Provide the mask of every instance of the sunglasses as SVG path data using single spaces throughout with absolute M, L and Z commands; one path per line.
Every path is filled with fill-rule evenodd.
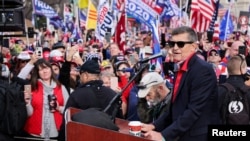
M 183 48 L 185 45 L 186 44 L 191 44 L 195 42 L 189 41 L 168 41 L 168 43 L 171 48 L 175 46 L 176 43 L 179 48 Z
M 219 54 L 215 53 L 217 54 L 211 54 L 208 56 L 219 56 Z
M 137 88 L 140 89 L 146 89 L 149 84 L 156 83 L 158 81 L 153 81 L 144 85 L 139 84 L 138 86 L 137 84 Z

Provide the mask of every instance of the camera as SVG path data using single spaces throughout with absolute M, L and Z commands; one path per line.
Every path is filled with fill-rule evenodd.
M 49 110 L 51 111 L 55 111 L 57 106 L 56 100 L 57 100 L 56 96 L 53 94 L 49 94 L 48 97 Z M 52 102 L 53 102 L 53 104 L 49 104 Z
M 247 49 L 246 51 L 247 47 L 245 46 L 239 46 L 238 53 L 239 54 L 245 55 L 246 57 L 247 53 Z
M 40 58 L 42 58 L 43 52 L 43 48 L 41 47 L 36 47 L 36 52 L 35 50 L 36 55 Z

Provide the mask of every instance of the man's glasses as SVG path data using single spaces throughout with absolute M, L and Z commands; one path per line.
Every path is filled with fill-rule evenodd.
M 186 44 L 191 44 L 195 42 L 187 41 L 168 41 L 169 46 L 172 48 L 175 46 L 176 43 L 179 48 L 183 48 L 185 45 Z
M 153 81 L 144 85 L 141 84 L 137 85 L 137 88 L 140 89 L 146 89 L 148 85 L 153 83 L 157 83 L 157 81 Z

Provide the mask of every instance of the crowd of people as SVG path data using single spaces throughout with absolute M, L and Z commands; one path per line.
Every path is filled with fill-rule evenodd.
M 208 125 L 225 123 L 221 117 L 221 103 L 225 89 L 219 87 L 219 84 L 229 81 L 235 86 L 246 85 L 250 85 L 247 74 L 250 63 L 248 36 L 243 34 L 236 38 L 235 34 L 232 34 L 227 41 L 216 40 L 208 42 L 206 32 L 200 36 L 190 27 L 183 26 L 178 28 L 167 31 L 166 27 L 159 28 L 161 31 L 161 54 L 162 64 L 158 64 L 155 57 L 144 64 L 139 61 L 153 55 L 152 35 L 150 31 L 139 31 L 132 37 L 126 37 L 126 44 L 123 51 L 116 42 L 99 41 L 94 37 L 94 29 L 81 39 L 72 39 L 69 32 L 62 34 L 61 31 L 52 32 L 40 30 L 38 40 L 33 44 L 27 45 L 23 40 L 16 38 L 9 39 L 9 48 L 1 46 L 1 79 L 15 81 L 17 77 L 23 81 L 17 81 L 22 85 L 31 84 L 31 93 L 24 90 L 24 99 L 26 103 L 28 118 L 22 131 L 20 132 L 18 140 L 26 140 L 24 138 L 65 140 L 65 122 L 64 115 L 67 108 L 72 107 L 85 110 L 89 108 L 96 108 L 103 110 L 109 105 L 111 100 L 119 94 L 120 96 L 116 106 L 111 106 L 106 112 L 107 114 L 130 121 L 139 121 L 143 122 L 142 129 L 145 132 L 144 137 L 159 141 L 165 140 L 194 141 L 207 141 Z M 239 65 L 239 46 L 245 46 L 246 50 L 245 54 L 241 54 L 241 65 Z M 48 101 L 51 96 L 57 97 L 54 101 Z M 119 109 L 115 109 L 118 105 Z

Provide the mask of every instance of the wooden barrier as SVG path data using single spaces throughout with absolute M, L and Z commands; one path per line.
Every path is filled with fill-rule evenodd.
M 130 135 L 129 132 L 128 121 L 122 119 L 116 118 L 115 122 L 118 127 L 119 127 L 119 131 L 115 131 L 102 128 L 89 125 L 77 122 L 71 121 L 70 119 L 71 115 L 80 111 L 79 109 L 71 108 L 69 108 L 67 114 L 69 120 L 67 121 L 66 126 L 66 137 L 67 141 L 74 141 L 78 140 L 88 141 L 149 141 L 151 140 L 142 137 L 138 137 Z

